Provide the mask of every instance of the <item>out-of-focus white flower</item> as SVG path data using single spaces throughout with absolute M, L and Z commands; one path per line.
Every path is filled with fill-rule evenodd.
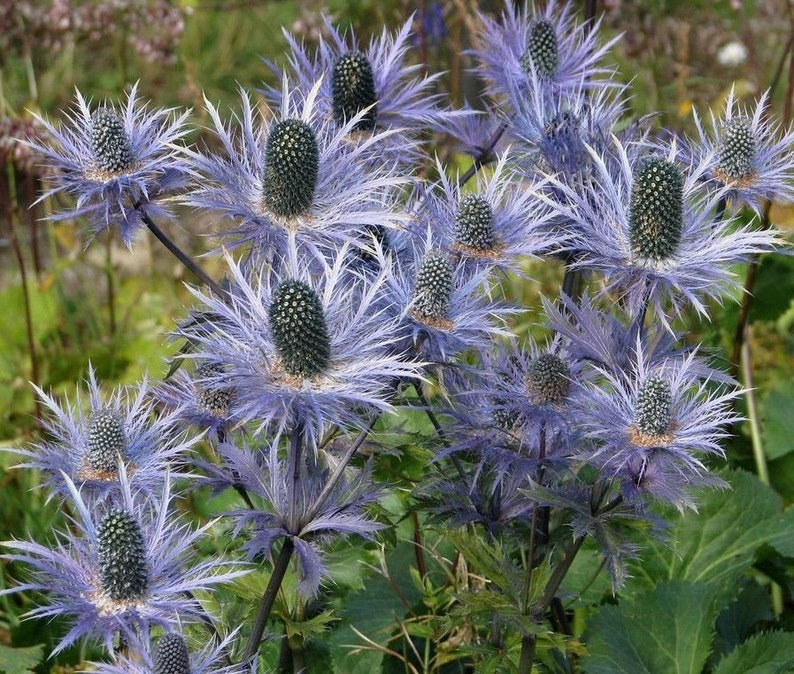
M 717 53 L 717 60 L 722 65 L 730 67 L 737 67 L 746 61 L 748 52 L 746 47 L 741 41 L 731 41 L 722 46 Z

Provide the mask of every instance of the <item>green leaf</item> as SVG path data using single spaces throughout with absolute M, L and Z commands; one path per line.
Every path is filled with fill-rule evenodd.
M 367 674 L 380 671 L 383 654 L 366 650 L 350 655 L 351 646 L 363 645 L 361 638 L 352 630 L 353 626 L 378 644 L 385 644 L 398 618 L 402 618 L 412 606 L 421 601 L 421 595 L 412 582 L 410 572 L 415 560 L 413 544 L 404 541 L 387 553 L 382 573 L 376 573 L 366 581 L 365 589 L 348 594 L 343 605 L 338 612 L 339 627 L 333 631 L 331 639 L 331 650 L 336 671 L 352 674 Z
M 0 672 L 7 674 L 22 674 L 26 672 L 30 672 L 42 661 L 44 646 L 39 645 L 23 648 L 10 648 L 6 646 L 0 645 Z
M 698 512 L 687 511 L 682 513 L 670 508 L 661 515 L 671 524 L 663 541 L 651 540 L 641 542 L 643 549 L 639 559 L 630 564 L 630 579 L 624 591 L 629 594 L 646 590 L 661 582 L 676 580 L 718 584 L 733 596 L 732 586 L 753 563 L 756 552 L 763 545 L 785 544 L 790 535 L 794 514 L 783 514 L 781 500 L 770 488 L 764 485 L 752 474 L 742 471 L 722 471 L 719 475 L 732 486 L 729 490 L 712 489 L 702 492 L 698 498 Z
M 712 628 L 716 615 L 715 601 L 716 588 L 702 583 L 672 581 L 616 606 L 604 606 L 589 622 L 585 641 L 588 645 L 588 654 L 582 659 L 582 670 L 588 674 L 690 674 L 700 672 L 708 657 L 712 636 Z
M 775 459 L 790 453 L 794 448 L 794 415 L 790 414 L 794 406 L 794 382 L 789 381 L 778 388 L 770 390 L 763 398 L 761 406 L 761 422 L 764 452 L 768 458 Z
M 765 256 L 760 265 L 754 289 L 750 315 L 750 321 L 765 320 L 774 321 L 789 308 L 791 298 L 794 294 L 794 258 L 776 255 L 774 256 Z
M 772 632 L 755 636 L 742 644 L 720 661 L 712 674 L 782 674 L 786 672 L 794 672 L 794 634 L 786 632 Z

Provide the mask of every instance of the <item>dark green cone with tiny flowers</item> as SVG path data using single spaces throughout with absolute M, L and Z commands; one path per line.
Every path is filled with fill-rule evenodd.
M 542 77 L 551 78 L 556 74 L 559 60 L 558 41 L 554 27 L 548 20 L 536 20 L 531 23 L 527 40 L 527 48 L 521 58 L 521 65 L 525 72 L 529 73 L 533 68 Z
M 305 212 L 312 204 L 317 184 L 319 165 L 319 150 L 316 137 L 309 125 L 299 119 L 288 119 L 274 124 L 266 141 L 263 195 L 267 208 L 277 215 L 285 217 L 294 216 Z
M 141 598 L 147 592 L 149 577 L 146 559 L 144 538 L 139 524 L 132 514 L 122 509 L 114 508 L 103 517 L 97 529 L 99 569 L 102 589 L 114 601 L 129 601 Z
M 630 203 L 629 222 L 631 247 L 634 254 L 642 258 L 657 261 L 666 259 L 674 254 L 681 238 L 683 223 L 683 176 L 681 170 L 671 162 L 656 158 L 651 158 L 643 161 L 635 171 Z
M 323 309 L 319 296 L 313 289 L 301 281 L 293 280 L 286 280 L 281 282 L 275 290 L 269 310 L 270 329 L 276 349 L 286 371 L 291 375 L 310 377 L 320 374 L 329 367 L 331 354 L 330 341 Z
M 133 155 L 128 137 L 125 131 L 123 122 L 113 110 L 106 108 L 101 108 L 92 115 L 91 141 L 94 157 L 98 167 L 102 170 L 112 173 L 119 173 L 128 169 L 133 164 Z
M 360 52 L 348 52 L 339 58 L 334 65 L 332 80 L 332 101 L 334 120 L 338 126 L 343 126 L 360 112 L 369 108 L 353 129 L 357 131 L 371 131 L 375 127 L 377 115 L 377 98 L 372 67 L 366 56 Z
M 209 388 L 201 380 L 222 375 L 226 369 L 219 363 L 205 363 L 195 369 L 193 378 L 195 382 L 196 404 L 199 409 L 213 417 L 220 419 L 226 418 L 229 413 L 229 408 L 234 398 L 234 389 L 220 388 Z
M 478 250 L 489 250 L 493 248 L 495 241 L 493 226 L 493 211 L 487 199 L 479 195 L 467 194 L 460 199 L 455 218 L 455 236 L 458 243 L 464 246 Z
M 756 141 L 749 120 L 745 117 L 736 117 L 724 122 L 721 133 L 718 154 L 717 174 L 728 182 L 738 182 L 752 175 L 756 150 Z
M 127 443 L 123 426 L 121 421 L 115 413 L 104 409 L 94 414 L 88 432 L 86 460 L 90 466 L 96 470 L 115 474 L 118 468 L 118 456 L 124 457 Z
M 437 320 L 447 318 L 452 288 L 452 269 L 449 261 L 446 256 L 440 253 L 430 253 L 423 260 L 416 277 L 413 306 L 415 312 L 424 318 Z
M 191 674 L 188 649 L 183 638 L 177 634 L 170 633 L 163 636 L 158 641 L 155 654 L 153 674 Z
M 569 393 L 571 384 L 570 379 L 570 368 L 559 356 L 546 352 L 531 360 L 527 368 L 525 383 L 530 398 L 534 404 L 559 404 L 563 402 Z
M 671 388 L 668 382 L 658 377 L 650 377 L 644 381 L 640 389 L 637 402 L 635 417 L 635 424 L 640 433 L 647 436 L 660 436 L 668 432 L 671 421 Z

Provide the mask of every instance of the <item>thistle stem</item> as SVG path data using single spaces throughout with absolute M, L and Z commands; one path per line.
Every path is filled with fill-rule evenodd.
M 507 122 L 502 122 L 489 140 L 485 147 L 482 148 L 479 153 L 474 159 L 473 164 L 458 178 L 458 186 L 461 187 L 467 183 L 478 171 L 482 167 L 495 160 L 494 148 L 503 135 L 507 128 Z
M 140 214 L 143 221 L 151 232 L 180 262 L 219 297 L 226 297 L 227 293 L 196 264 L 194 260 L 178 247 L 158 225 L 153 221 L 140 204 L 136 204 L 136 208 Z
M 262 598 L 261 604 L 242 658 L 243 663 L 248 663 L 257 653 L 266 625 L 272 611 L 276 597 L 287 571 L 294 549 L 294 544 L 291 538 L 285 538 L 282 547 L 274 565 L 273 571 Z

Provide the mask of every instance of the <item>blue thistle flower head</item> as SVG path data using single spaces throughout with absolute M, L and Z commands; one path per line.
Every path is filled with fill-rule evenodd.
M 417 159 L 422 157 L 421 144 L 429 132 L 446 130 L 453 121 L 466 114 L 444 108 L 440 105 L 441 95 L 434 89 L 439 75 L 421 74 L 421 64 L 406 64 L 410 44 L 412 19 L 408 20 L 395 35 L 385 29 L 365 47 L 353 32 L 340 33 L 328 18 L 324 16 L 324 33 L 316 53 L 309 53 L 302 43 L 285 31 L 290 51 L 287 77 L 294 82 L 295 90 L 306 96 L 317 82 L 321 83 L 317 98 L 317 114 L 322 123 L 344 130 L 349 143 L 360 144 L 381 133 L 379 142 L 370 145 L 370 157 L 374 163 L 398 164 L 403 172 L 413 169 Z M 284 92 L 274 87 L 263 90 L 264 96 L 277 107 L 283 104 Z M 280 82 L 286 76 L 276 64 L 268 63 Z
M 723 218 L 718 206 L 725 192 L 703 190 L 703 179 L 710 160 L 695 165 L 687 165 L 674 142 L 664 154 L 648 154 L 638 145 L 625 145 L 613 136 L 612 149 L 604 156 L 589 148 L 593 168 L 591 180 L 585 185 L 568 185 L 554 178 L 548 179 L 556 194 L 548 199 L 560 216 L 568 220 L 573 231 L 571 249 L 575 251 L 575 267 L 599 271 L 604 277 L 604 293 L 615 292 L 626 299 L 633 315 L 639 315 L 646 302 L 669 328 L 669 320 L 689 305 L 701 314 L 707 316 L 706 299 L 718 300 L 738 288 L 731 266 L 748 260 L 755 254 L 772 250 L 781 243 L 776 232 L 754 230 L 752 224 L 739 226 L 731 219 Z
M 698 137 L 685 143 L 685 151 L 692 155 L 694 161 L 707 161 L 708 169 L 705 177 L 723 189 L 726 197 L 738 206 L 745 205 L 760 214 L 766 201 L 790 203 L 794 200 L 794 130 L 784 129 L 768 113 L 770 91 L 765 92 L 752 109 L 739 104 L 732 87 L 726 101 L 724 113 L 718 116 L 711 112 L 711 123 L 708 128 L 695 112 L 694 116 Z
M 506 99 L 514 110 L 526 94 L 535 90 L 559 92 L 584 85 L 591 89 L 616 86 L 612 71 L 600 65 L 601 60 L 618 38 L 601 44 L 598 32 L 600 20 L 590 27 L 575 22 L 573 3 L 553 0 L 542 9 L 533 8 L 523 11 L 515 7 L 515 3 L 506 1 L 500 22 L 484 14 L 479 14 L 480 25 L 473 52 L 485 77 L 487 92 L 498 99 Z
M 234 631 L 219 643 L 215 640 L 209 641 L 196 651 L 179 632 L 167 632 L 155 640 L 147 639 L 137 641 L 131 648 L 131 653 L 118 653 L 114 663 L 93 662 L 91 671 L 100 674 L 242 674 L 252 671 L 241 665 L 227 665 L 227 656 L 238 631 Z
M 137 84 L 132 87 L 124 104 L 117 106 L 107 103 L 93 110 L 89 101 L 77 90 L 75 108 L 68 113 L 65 122 L 58 126 L 43 118 L 37 117 L 49 136 L 48 143 L 30 142 L 31 146 L 42 156 L 46 165 L 53 170 L 53 186 L 40 197 L 39 202 L 61 192 L 75 199 L 75 206 L 51 217 L 57 220 L 86 217 L 92 234 L 96 234 L 114 225 L 119 227 L 122 240 L 131 247 L 136 230 L 142 226 L 141 213 L 154 217 L 171 217 L 162 200 L 187 184 L 188 170 L 173 144 L 189 132 L 186 123 L 188 112 L 176 115 L 172 109 L 150 109 L 140 103 Z
M 537 198 L 536 189 L 528 189 L 515 171 L 508 167 L 512 157 L 508 152 L 499 157 L 492 171 L 486 176 L 478 175 L 476 185 L 471 191 L 462 189 L 439 168 L 440 178 L 435 191 L 429 193 L 422 206 L 422 217 L 438 236 L 442 246 L 450 251 L 450 260 L 463 262 L 465 274 L 472 275 L 495 270 L 523 274 L 527 258 L 558 252 L 564 248 L 565 236 L 554 225 L 555 215 L 545 202 Z
M 394 266 L 388 280 L 388 295 L 393 304 L 391 311 L 398 314 L 403 339 L 399 343 L 400 350 L 408 350 L 419 358 L 433 362 L 447 362 L 464 351 L 484 348 L 494 336 L 507 334 L 503 319 L 514 310 L 489 297 L 485 290 L 490 267 L 471 272 L 464 261 L 442 245 L 429 222 L 424 231 L 418 230 L 403 241 L 403 247 L 394 258 Z
M 185 328 L 180 333 L 196 345 L 195 358 L 223 366 L 219 374 L 208 373 L 203 381 L 207 391 L 226 391 L 230 393 L 229 413 L 239 422 L 257 421 L 259 431 L 267 427 L 282 429 L 301 422 L 313 440 L 326 423 L 359 425 L 361 410 L 390 408 L 391 386 L 397 379 L 418 377 L 423 364 L 412 361 L 394 347 L 398 339 L 398 319 L 389 310 L 385 295 L 388 269 L 375 276 L 360 276 L 350 269 L 350 245 L 343 246 L 330 261 L 315 255 L 299 255 L 293 247 L 291 256 L 275 267 L 248 265 L 246 271 L 229 258 L 231 286 L 228 300 L 193 293 L 218 320 Z
M 703 458 L 710 456 L 725 456 L 719 442 L 728 436 L 728 427 L 740 419 L 733 410 L 734 401 L 743 392 L 730 384 L 717 385 L 714 381 L 703 378 L 703 368 L 695 352 L 650 367 L 638 338 L 633 368 L 620 374 L 597 368 L 600 376 L 585 387 L 586 404 L 581 411 L 581 421 L 584 433 L 593 443 L 586 445 L 581 458 L 599 469 L 604 477 L 619 479 L 626 494 L 633 498 L 658 499 L 674 504 L 679 508 L 695 507 L 689 492 L 694 486 L 719 484 L 720 480 L 708 474 Z
M 75 514 L 67 533 L 60 533 L 54 547 L 23 541 L 7 541 L 1 545 L 11 552 L 2 557 L 31 566 L 32 578 L 0 593 L 5 594 L 35 590 L 47 594 L 50 602 L 29 612 L 29 617 L 64 617 L 70 619 L 70 629 L 55 648 L 54 654 L 83 638 L 100 641 L 109 652 L 117 634 L 133 644 L 154 625 L 172 630 L 182 623 L 200 620 L 206 614 L 190 593 L 209 589 L 244 574 L 244 570 L 224 570 L 216 559 L 200 562 L 191 559 L 191 549 L 207 528 L 192 531 L 175 516 L 171 508 L 170 478 L 166 477 L 161 495 L 132 492 L 123 465 L 120 474 L 121 489 L 118 497 L 89 508 L 73 481 L 64 476 Z
M 296 473 L 293 455 L 282 456 L 279 450 L 280 440 L 278 436 L 267 447 L 238 447 L 230 443 L 222 443 L 218 450 L 223 463 L 214 480 L 216 485 L 241 484 L 254 502 L 255 508 L 227 513 L 235 522 L 234 536 L 246 530 L 248 537 L 243 546 L 249 559 L 260 559 L 271 554 L 271 548 L 276 541 L 285 537 L 292 540 L 299 565 L 299 591 L 305 596 L 315 595 L 326 572 L 322 559 L 322 546 L 336 538 L 356 535 L 368 538 L 382 527 L 369 516 L 367 510 L 382 494 L 372 482 L 368 468 L 357 470 L 351 468 L 329 491 L 325 491 L 331 472 L 325 465 L 329 459 L 315 445 L 305 446 L 303 456 L 309 455 L 312 460 L 301 459 Z
M 210 362 L 196 363 L 192 373 L 186 372 L 184 368 L 180 368 L 169 378 L 158 385 L 154 392 L 155 397 L 169 409 L 173 411 L 179 422 L 208 432 L 209 437 L 218 438 L 235 423 L 231 415 L 234 392 L 231 388 L 211 388 L 207 385 L 210 380 L 221 378 L 226 370 L 222 364 Z
M 400 218 L 390 207 L 394 192 L 407 181 L 382 163 L 376 167 L 363 158 L 381 138 L 383 132 L 377 132 L 360 145 L 351 146 L 345 135 L 364 118 L 364 113 L 358 113 L 339 129 L 323 122 L 319 112 L 318 96 L 323 80 L 315 81 L 303 97 L 296 91 L 288 92 L 286 79 L 275 119 L 266 118 L 262 111 L 254 108 L 248 95 L 241 90 L 242 115 L 231 124 L 224 123 L 217 109 L 210 102 L 206 103 L 222 151 L 204 154 L 186 150 L 196 182 L 184 199 L 186 203 L 201 210 L 218 213 L 233 223 L 228 230 L 216 232 L 227 248 L 250 244 L 253 255 L 273 259 L 285 255 L 288 241 L 329 249 L 353 235 L 357 228 L 369 225 L 392 228 Z
M 173 476 L 179 476 L 179 466 L 184 465 L 191 447 L 199 438 L 186 436 L 178 430 L 176 414 L 156 411 L 151 388 L 147 379 L 132 387 L 121 387 L 106 396 L 96 379 L 93 369 L 89 369 L 86 392 L 77 391 L 77 401 L 61 403 L 53 396 L 36 387 L 36 393 L 49 414 L 41 421 L 47 439 L 27 448 L 17 448 L 9 450 L 25 459 L 18 467 L 35 468 L 41 471 L 46 485 L 62 498 L 68 498 L 71 492 L 68 479 L 81 487 L 83 498 L 91 502 L 108 498 L 120 490 L 120 467 L 124 468 L 133 487 L 144 492 L 159 492 L 169 469 Z
M 586 146 L 602 151 L 609 147 L 611 136 L 626 107 L 624 95 L 625 87 L 612 86 L 591 90 L 584 84 L 557 92 L 551 92 L 542 87 L 531 88 L 527 91 L 517 91 L 514 95 L 515 114 L 509 119 L 506 135 L 515 142 L 520 167 L 528 175 L 559 174 L 560 180 L 575 181 L 588 174 L 591 160 Z

